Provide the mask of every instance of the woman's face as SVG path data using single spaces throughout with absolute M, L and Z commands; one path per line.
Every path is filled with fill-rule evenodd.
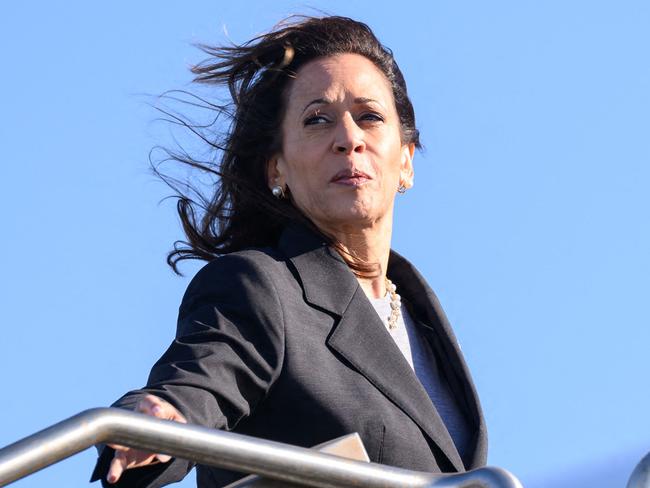
M 268 163 L 268 186 L 280 185 L 289 189 L 293 203 L 321 229 L 335 231 L 372 226 L 384 219 L 392 219 L 393 202 L 399 186 L 411 187 L 413 178 L 412 160 L 414 144 L 402 144 L 399 120 L 389 82 L 384 75 L 369 59 L 357 54 L 341 54 L 311 61 L 298 70 L 296 77 L 289 89 L 285 115 L 282 125 L 283 150 Z

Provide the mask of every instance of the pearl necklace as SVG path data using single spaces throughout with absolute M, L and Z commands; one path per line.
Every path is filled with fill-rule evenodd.
M 391 280 L 386 277 L 385 280 L 385 285 L 387 292 L 390 296 L 390 304 L 391 312 L 388 318 L 388 326 L 389 330 L 393 330 L 397 328 L 397 322 L 399 318 L 400 314 L 401 302 L 401 298 L 396 292 L 396 287 Z

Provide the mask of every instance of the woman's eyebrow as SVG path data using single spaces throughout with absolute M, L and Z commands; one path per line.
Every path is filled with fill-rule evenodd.
M 311 105 L 318 104 L 329 104 L 333 102 L 330 99 L 326 98 L 319 98 L 311 101 L 305 106 L 301 114 L 305 112 Z
M 381 105 L 383 104 L 377 100 L 365 97 L 358 97 L 354 99 L 354 103 L 357 104 L 375 103 Z
M 363 97 L 357 97 L 352 101 L 356 104 L 375 103 L 383 107 L 383 104 L 377 100 L 371 98 Z M 325 98 L 319 98 L 311 101 L 305 106 L 301 114 L 305 112 L 311 105 L 318 104 L 331 104 L 332 100 Z

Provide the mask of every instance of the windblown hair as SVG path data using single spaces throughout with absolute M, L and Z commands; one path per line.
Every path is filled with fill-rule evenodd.
M 340 247 L 331 236 L 326 235 L 292 204 L 290 198 L 275 199 L 269 190 L 267 180 L 267 162 L 282 150 L 282 125 L 289 86 L 300 67 L 314 59 L 342 53 L 359 54 L 369 59 L 383 72 L 390 84 L 400 122 L 402 142 L 420 146 L 413 107 L 409 99 L 404 78 L 390 50 L 381 44 L 367 25 L 344 17 L 292 17 L 275 27 L 272 31 L 240 45 L 222 46 L 198 46 L 210 57 L 192 68 L 197 83 L 228 87 L 231 101 L 224 105 L 208 104 L 218 117 L 228 117 L 228 128 L 216 138 L 208 138 L 186 123 L 182 123 L 201 137 L 214 151 L 214 162 L 198 161 L 186 153 L 166 152 L 172 160 L 185 164 L 213 178 L 212 194 L 206 195 L 188 184 L 183 188 L 154 167 L 155 171 L 177 192 L 177 209 L 187 241 L 177 241 L 167 259 L 168 264 L 178 273 L 178 262 L 187 259 L 210 260 L 218 256 L 247 248 L 275 245 L 283 227 L 293 223 L 301 223 L 321 235 L 324 241 L 336 248 Z M 356 274 L 372 273 L 373 266 L 343 253 L 344 258 Z

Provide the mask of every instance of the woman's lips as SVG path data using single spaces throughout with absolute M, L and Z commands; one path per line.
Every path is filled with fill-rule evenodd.
M 362 185 L 366 183 L 372 179 L 369 175 L 360 171 L 352 170 L 343 170 L 336 174 L 331 180 L 332 183 L 349 186 L 358 186 Z

